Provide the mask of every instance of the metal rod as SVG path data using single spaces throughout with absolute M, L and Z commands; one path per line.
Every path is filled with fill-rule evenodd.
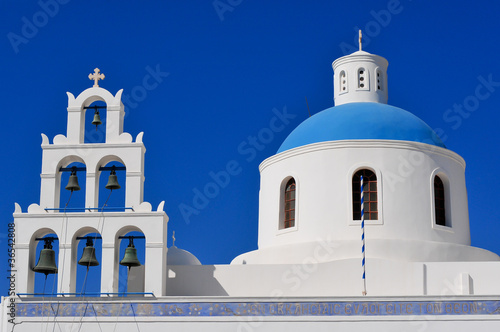
M 100 296 L 105 295 L 109 296 L 116 295 L 151 295 L 152 297 L 156 297 L 155 296 L 153 292 L 100 292 L 93 292 L 89 293 L 36 293 L 17 293 L 18 297 L 25 296 L 42 296 L 46 297 L 51 295 L 54 296 L 63 296 L 61 297 L 68 296 Z
M 85 208 L 83 207 L 81 208 L 47 208 L 43 209 L 46 211 L 50 211 L 54 210 L 57 211 L 64 210 L 68 211 L 85 210 L 103 210 L 122 209 L 135 211 L 133 207 L 95 207 L 93 208 L 89 207 Z
M 122 239 L 131 239 L 129 238 L 138 239 L 144 239 L 147 237 L 143 236 L 120 236 L 117 238 Z
M 47 237 L 45 238 L 36 238 L 35 241 L 39 241 L 43 240 L 46 241 L 44 240 L 53 241 L 58 240 L 58 238 L 56 237 Z
M 72 166 L 74 167 L 62 167 L 58 170 L 61 172 L 69 172 L 74 170 L 77 171 L 85 171 L 86 169 L 86 167 L 78 167 Z
M 109 171 L 113 169 L 116 170 L 126 170 L 126 167 L 122 166 L 108 166 L 104 167 L 100 167 L 99 170 L 101 171 L 105 170 L 103 171 Z
M 364 196 L 363 179 L 363 175 L 360 175 L 360 188 L 361 218 L 362 240 L 362 264 L 363 272 L 362 276 L 363 286 L 362 295 L 365 296 L 367 295 L 366 286 L 366 279 L 365 258 L 365 238 L 364 217 Z
M 81 237 L 79 237 L 75 238 L 78 240 L 87 239 L 91 238 L 89 239 L 102 239 L 102 237 L 100 236 L 85 236 Z
M 87 106 L 83 108 L 85 109 L 105 109 L 108 107 L 106 106 L 99 106 L 95 105 L 97 106 Z
M 58 170 L 61 172 L 69 172 L 74 170 L 77 171 L 86 171 L 86 167 L 62 167 Z M 114 167 L 114 170 L 126 170 L 126 168 L 125 166 L 107 166 L 105 167 L 101 167 L 100 166 L 99 171 L 111 171 L 113 168 Z

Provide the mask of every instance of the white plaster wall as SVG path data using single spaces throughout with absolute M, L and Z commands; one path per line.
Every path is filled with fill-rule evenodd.
M 311 242 L 327 238 L 331 241 L 352 241 L 361 245 L 360 222 L 352 219 L 352 175 L 361 168 L 367 168 L 376 172 L 378 183 L 378 198 L 379 220 L 364 222 L 367 240 L 402 240 L 401 246 L 405 246 L 405 241 L 424 241 L 470 246 L 470 238 L 467 199 L 464 173 L 466 164 L 461 157 L 450 150 L 422 143 L 384 140 L 317 142 L 316 143 L 286 151 L 267 159 L 260 165 L 261 177 L 259 224 L 259 249 Z M 297 184 L 295 227 L 279 230 L 280 189 L 283 179 L 294 176 Z M 451 227 L 434 225 L 433 177 L 436 173 L 449 179 L 449 204 L 447 211 Z M 427 257 L 420 255 L 418 260 L 433 261 L 438 257 L 454 257 L 453 252 L 433 254 L 429 251 Z M 408 257 L 402 257 L 398 252 L 398 259 L 411 259 L 411 250 Z M 387 257 L 395 256 L 388 250 Z M 482 260 L 479 253 L 475 258 Z
M 167 295 L 172 296 L 219 296 L 240 297 L 257 296 L 277 298 L 285 297 L 324 296 L 361 296 L 362 288 L 362 276 L 361 258 L 341 260 L 318 264 L 312 257 L 298 264 L 268 264 L 183 266 L 168 266 L 169 276 L 167 282 Z M 500 295 L 500 284 L 496 281 L 500 270 L 500 262 L 483 262 L 467 263 L 463 262 L 435 263 L 404 262 L 374 258 L 366 260 L 366 279 L 368 296 L 413 296 Z M 470 281 L 463 276 L 470 276 Z
M 426 273 L 427 295 L 451 296 L 449 295 L 467 295 L 471 294 L 478 295 L 500 295 L 500 289 L 497 287 L 498 283 L 498 276 L 500 276 L 500 264 L 497 262 L 459 262 L 452 264 L 443 264 L 435 263 L 425 263 Z

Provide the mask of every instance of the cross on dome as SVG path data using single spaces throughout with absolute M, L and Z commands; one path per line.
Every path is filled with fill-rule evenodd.
M 99 68 L 96 68 L 95 67 L 93 75 L 92 73 L 88 76 L 90 80 L 94 80 L 94 84 L 93 87 L 99 87 L 98 82 L 101 78 L 102 81 L 105 77 L 105 75 L 101 73 L 100 72 Z
M 362 31 L 360 28 L 359 33 L 359 51 L 362 51 Z

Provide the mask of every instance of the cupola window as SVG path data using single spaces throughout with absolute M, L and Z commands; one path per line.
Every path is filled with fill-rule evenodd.
M 445 197 L 445 190 L 443 182 L 439 176 L 435 176 L 434 181 L 434 192 L 435 214 L 435 224 L 443 226 L 447 226 L 446 222 Z
M 363 177 L 363 189 L 364 211 L 364 220 L 378 220 L 378 205 L 377 178 L 375 173 L 367 169 L 362 169 L 355 173 L 352 179 L 352 184 L 353 220 L 361 220 L 361 186 L 360 182 L 361 174 Z
M 282 223 L 280 223 L 280 229 L 284 229 L 294 227 L 295 225 L 296 198 L 296 183 L 294 178 L 290 178 L 287 182 L 284 188 L 283 194 L 282 214 L 283 218 L 282 219 Z
M 369 73 L 363 68 L 359 68 L 357 72 L 358 74 L 358 90 L 369 90 Z
M 377 90 L 383 91 L 384 89 L 383 75 L 382 74 L 379 68 L 377 68 L 376 71 L 376 76 Z
M 339 78 L 339 85 L 340 89 L 339 94 L 342 94 L 348 92 L 347 85 L 347 76 L 345 71 L 343 69 L 340 73 Z

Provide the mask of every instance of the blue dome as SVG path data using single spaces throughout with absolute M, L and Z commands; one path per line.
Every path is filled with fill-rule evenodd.
M 434 131 L 423 121 L 411 113 L 399 108 L 385 104 L 366 102 L 361 103 L 349 103 L 330 108 L 318 113 L 304 121 L 296 129 L 292 131 L 279 148 L 278 153 L 301 146 L 320 142 L 342 140 L 395 140 L 421 142 L 445 148 L 444 144 Z

